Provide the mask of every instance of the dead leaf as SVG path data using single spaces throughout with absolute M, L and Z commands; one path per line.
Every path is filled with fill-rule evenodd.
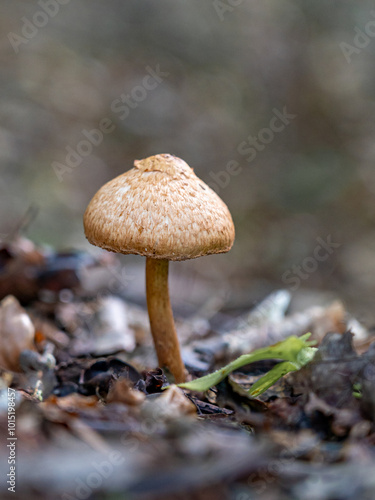
M 132 388 L 132 384 L 129 380 L 124 378 L 119 379 L 114 381 L 113 382 L 110 387 L 106 401 L 107 403 L 118 402 L 123 403 L 127 405 L 134 406 L 140 405 L 145 399 L 145 394 L 139 391 Z
M 157 400 L 159 404 L 164 405 L 173 416 L 182 415 L 191 415 L 196 414 L 196 407 L 191 400 L 187 398 L 182 390 L 176 386 L 173 385 L 166 389 L 161 396 Z
M 97 396 L 83 396 L 77 393 L 73 393 L 63 397 L 50 396 L 44 403 L 40 403 L 42 408 L 46 408 L 54 406 L 68 413 L 74 413 L 78 412 L 83 409 L 94 408 L 99 404 Z
M 21 352 L 25 350 L 36 350 L 34 342 L 35 330 L 30 318 L 27 313 L 22 307 L 14 296 L 10 295 L 2 300 L 0 304 L 0 367 L 7 370 L 18 372 L 22 371 L 19 362 Z

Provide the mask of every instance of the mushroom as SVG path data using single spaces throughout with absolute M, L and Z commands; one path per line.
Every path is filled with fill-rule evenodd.
M 84 228 L 86 237 L 90 243 L 108 250 L 124 254 L 136 254 L 146 256 L 146 286 L 147 304 L 151 330 L 160 366 L 168 368 L 177 383 L 185 381 L 185 369 L 182 361 L 169 298 L 168 281 L 169 261 L 187 260 L 210 254 L 223 253 L 229 251 L 233 244 L 235 231 L 232 219 L 228 208 L 218 195 L 194 174 L 193 170 L 181 159 L 169 154 L 160 154 L 141 160 L 136 160 L 133 168 L 105 184 L 94 196 L 88 206 L 84 215 Z

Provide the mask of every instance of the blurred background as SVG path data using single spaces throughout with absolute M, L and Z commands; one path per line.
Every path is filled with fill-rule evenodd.
M 0 237 L 5 237 L 15 229 L 30 206 L 38 207 L 38 215 L 28 227 L 26 235 L 37 243 L 61 249 L 76 248 L 96 252 L 84 239 L 81 217 L 91 197 L 103 183 L 131 168 L 134 160 L 158 153 L 172 153 L 184 159 L 204 181 L 211 185 L 229 206 L 236 226 L 236 243 L 230 253 L 172 265 L 176 293 L 188 301 L 201 296 L 196 282 L 203 284 L 204 295 L 221 292 L 227 307 L 250 307 L 274 289 L 287 288 L 298 298 L 326 301 L 329 296 L 342 298 L 349 309 L 370 327 L 375 320 L 374 306 L 375 276 L 375 70 L 375 14 L 373 2 L 277 0 L 251 1 L 229 0 L 198 1 L 155 0 L 83 0 L 76 2 L 65 0 L 2 0 L 0 22 L 1 101 L 0 106 Z M 142 278 L 128 281 L 129 295 L 143 289 Z M 122 262 L 143 269 L 143 258 L 123 256 Z

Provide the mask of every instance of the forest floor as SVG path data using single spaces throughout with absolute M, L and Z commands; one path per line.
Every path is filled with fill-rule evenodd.
M 372 333 L 347 313 L 339 299 L 323 306 L 309 305 L 302 310 L 289 314 L 290 294 L 287 290 L 274 291 L 255 308 L 228 314 L 223 304 L 210 299 L 196 314 L 175 317 L 183 358 L 191 379 L 210 373 L 241 355 L 309 331 L 317 349 L 314 359 L 299 370 L 285 376 L 258 397 L 251 397 L 248 392 L 253 383 L 277 364 L 279 360 L 264 360 L 244 366 L 207 391 L 195 392 L 173 386 L 166 389 L 169 376 L 158 367 L 150 335 L 146 308 L 125 297 L 119 284 L 120 269 L 115 256 L 108 254 L 96 259 L 82 252 L 60 253 L 39 249 L 23 237 L 0 246 L 0 425 L 2 440 L 0 451 L 0 498 L 57 499 L 169 499 L 180 498 L 249 500 L 253 499 L 340 500 L 375 498 L 375 346 Z

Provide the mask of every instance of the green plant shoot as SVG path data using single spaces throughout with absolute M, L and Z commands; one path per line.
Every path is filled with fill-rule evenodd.
M 315 342 L 307 341 L 311 334 L 310 332 L 300 337 L 291 336 L 282 341 L 267 347 L 259 349 L 250 354 L 242 355 L 224 367 L 210 374 L 194 380 L 190 382 L 178 384 L 178 387 L 199 392 L 203 392 L 216 385 L 228 376 L 231 372 L 256 361 L 271 359 L 279 359 L 284 361 L 274 367 L 254 384 L 249 391 L 249 395 L 253 397 L 260 395 L 275 383 L 275 382 L 288 373 L 299 370 L 313 359 L 317 348 L 311 347 Z

